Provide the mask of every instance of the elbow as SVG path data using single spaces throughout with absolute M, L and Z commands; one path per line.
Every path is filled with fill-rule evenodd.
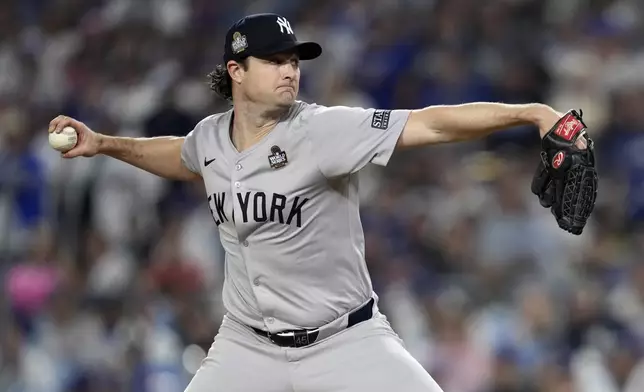
M 181 163 L 177 171 L 170 176 L 168 176 L 168 179 L 176 181 L 187 182 L 191 182 L 201 180 L 202 176 L 198 173 L 192 171 L 187 168 Z
M 432 131 L 437 135 L 435 136 L 439 143 L 451 143 L 467 141 L 477 138 L 477 135 L 472 133 L 461 130 L 453 129 L 445 129 L 443 130 L 439 129 Z
M 198 174 L 193 172 L 188 172 L 190 173 L 181 178 L 182 181 L 187 182 L 193 182 L 195 181 L 202 180 L 202 176 Z
M 397 147 L 402 148 L 406 148 L 445 143 L 452 141 L 455 137 L 454 133 L 440 128 L 431 114 L 429 108 L 412 111 L 398 142 Z
M 423 128 L 423 131 L 433 144 L 451 143 L 469 141 L 481 138 L 487 134 L 482 126 L 476 123 L 467 113 L 463 111 L 464 106 L 431 106 L 417 111 L 418 121 L 419 126 Z
M 453 112 L 451 108 L 446 106 L 430 106 L 418 111 L 418 121 L 419 127 L 430 144 L 438 144 L 455 142 L 469 139 L 468 135 L 457 127 L 457 123 L 453 119 Z
M 414 111 L 414 117 L 416 117 L 419 124 L 422 124 L 423 127 L 435 133 L 445 135 L 449 134 L 451 129 L 455 123 L 453 119 L 454 115 L 453 110 L 454 109 L 448 106 L 439 105 L 435 106 L 430 106 Z

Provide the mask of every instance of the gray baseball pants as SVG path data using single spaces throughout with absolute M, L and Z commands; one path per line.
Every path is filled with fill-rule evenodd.
M 384 315 L 378 311 L 372 318 L 305 347 L 297 348 L 282 348 L 229 317 L 225 317 L 209 353 L 187 388 L 185 392 L 387 392 L 394 391 L 417 392 L 442 392 L 441 388 L 418 362 L 405 349 L 401 340 L 392 329 Z

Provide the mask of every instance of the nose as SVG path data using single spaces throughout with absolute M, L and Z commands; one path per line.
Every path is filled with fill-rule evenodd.
M 281 65 L 280 69 L 282 77 L 282 78 L 287 79 L 294 79 L 296 72 L 295 67 L 289 62 L 286 63 Z

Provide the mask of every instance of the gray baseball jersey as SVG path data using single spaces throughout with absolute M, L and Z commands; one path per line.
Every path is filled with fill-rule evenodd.
M 319 327 L 337 318 L 375 296 L 365 262 L 364 239 L 359 213 L 357 172 L 370 162 L 386 166 L 410 113 L 406 110 L 382 110 L 342 107 L 329 107 L 297 101 L 288 113 L 267 136 L 249 149 L 239 152 L 231 142 L 230 127 L 233 115 L 232 110 L 204 118 L 186 138 L 182 152 L 182 161 L 187 168 L 203 177 L 207 193 L 207 199 L 226 254 L 223 302 L 229 314 L 244 324 L 274 333 L 282 330 Z

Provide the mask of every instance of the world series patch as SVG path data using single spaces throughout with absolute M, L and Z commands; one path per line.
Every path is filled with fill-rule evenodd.
M 371 127 L 378 129 L 386 130 L 388 127 L 391 111 L 392 110 L 385 110 L 380 109 L 376 110 L 375 109 L 372 119 Z
M 269 163 L 271 168 L 276 169 L 280 168 L 284 166 L 288 163 L 286 152 L 281 150 L 280 146 L 271 146 L 271 153 L 268 157 Z

